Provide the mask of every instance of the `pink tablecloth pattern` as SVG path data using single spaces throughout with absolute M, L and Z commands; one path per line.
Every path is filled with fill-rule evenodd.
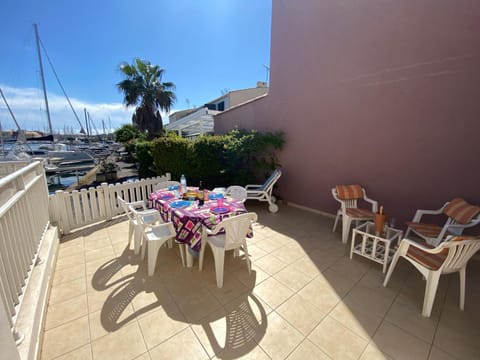
M 176 230 L 176 241 L 187 244 L 195 251 L 199 251 L 201 247 L 202 227 L 206 226 L 211 229 L 225 218 L 248 212 L 242 202 L 231 198 L 224 199 L 222 206 L 228 208 L 228 212 L 220 214 L 212 212 L 213 208 L 217 207 L 217 200 L 209 200 L 200 208 L 196 202 L 191 202 L 188 206 L 180 208 L 174 208 L 170 205 L 179 199 L 173 197 L 174 191 L 162 190 L 154 192 L 149 195 L 149 205 L 159 211 L 164 221 L 172 221 Z

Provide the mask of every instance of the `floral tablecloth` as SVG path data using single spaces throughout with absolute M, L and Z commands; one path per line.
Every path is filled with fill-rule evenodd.
M 217 206 L 217 200 L 210 200 L 205 202 L 203 206 L 199 207 L 197 202 L 190 201 L 185 207 L 174 208 L 175 204 L 179 199 L 174 197 L 174 191 L 168 190 L 161 190 L 153 192 L 149 195 L 149 205 L 159 211 L 164 221 L 172 221 L 176 230 L 176 241 L 189 245 L 192 250 L 199 251 L 201 247 L 202 227 L 206 226 L 211 229 L 225 218 L 248 212 L 242 202 L 228 197 L 223 200 L 223 205 L 228 211 L 216 214 L 214 211 Z

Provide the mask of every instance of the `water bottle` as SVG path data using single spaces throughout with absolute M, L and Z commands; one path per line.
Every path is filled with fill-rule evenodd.
M 186 178 L 184 174 L 182 174 L 180 179 L 181 187 L 181 191 L 179 192 L 183 193 L 187 192 L 187 185 Z

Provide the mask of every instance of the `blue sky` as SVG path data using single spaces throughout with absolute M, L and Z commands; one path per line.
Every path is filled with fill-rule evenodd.
M 62 0 L 3 0 L 0 21 L 0 85 L 22 128 L 45 130 L 47 122 L 42 97 L 38 63 L 32 23 L 38 23 L 40 36 L 58 75 L 78 114 L 83 122 L 83 108 L 87 108 L 97 127 L 101 127 L 102 118 L 108 124 L 109 117 L 113 128 L 130 121 L 132 109 L 126 110 L 122 104 L 123 97 L 114 86 L 122 79 L 117 67 L 123 61 L 131 62 L 135 57 L 149 60 L 167 70 L 163 80 L 176 83 L 177 102 L 173 111 L 201 105 L 220 96 L 223 89 L 232 90 L 256 86 L 256 81 L 266 81 L 265 65 L 269 65 L 270 52 L 271 0 L 151 0 L 137 1 L 112 0 L 98 1 L 87 0 L 74 2 Z M 54 129 L 63 129 L 65 125 L 78 131 L 79 127 L 49 67 L 47 59 L 43 56 L 44 67 Z M 16 128 L 0 98 L 0 119 L 3 129 Z

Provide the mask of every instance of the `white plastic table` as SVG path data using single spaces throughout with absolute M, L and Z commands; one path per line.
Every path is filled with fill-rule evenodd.
M 386 226 L 383 232 L 379 234 L 375 234 L 375 226 L 373 222 L 365 222 L 353 230 L 352 237 L 350 255 L 350 259 L 352 259 L 353 253 L 360 255 L 383 265 L 383 273 L 385 273 L 388 264 L 391 260 L 395 251 L 393 244 L 401 240 L 403 232 L 400 230 Z M 362 240 L 359 243 L 355 244 L 358 239 Z

